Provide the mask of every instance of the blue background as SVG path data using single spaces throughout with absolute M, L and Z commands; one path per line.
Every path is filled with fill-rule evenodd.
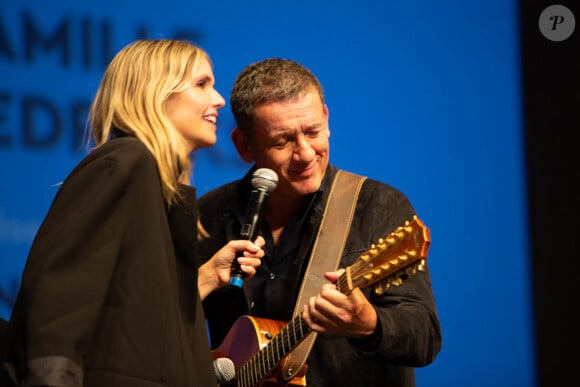
M 208 51 L 214 61 L 217 88 L 227 100 L 234 77 L 246 64 L 268 57 L 285 57 L 297 60 L 313 70 L 323 84 L 330 112 L 331 162 L 341 168 L 382 180 L 402 190 L 409 197 L 421 218 L 431 230 L 432 243 L 428 257 L 444 336 L 443 350 L 432 365 L 417 370 L 418 386 L 534 386 L 535 378 L 532 302 L 525 167 L 518 9 L 516 0 L 428 1 L 391 2 L 363 0 L 248 2 L 217 0 L 203 2 L 168 0 L 161 2 L 103 0 L 96 2 L 55 0 L 49 3 L 30 0 L 0 0 L 0 316 L 7 319 L 30 244 L 57 190 L 57 186 L 87 152 L 81 140 L 85 119 L 83 107 L 90 103 L 108 59 L 119 49 L 138 37 L 162 38 L 189 37 Z M 228 105 L 220 111 L 217 146 L 196 153 L 193 183 L 201 193 L 241 175 L 246 169 L 228 139 L 233 122 Z

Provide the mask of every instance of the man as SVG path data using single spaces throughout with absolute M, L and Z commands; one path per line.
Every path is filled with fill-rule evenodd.
M 252 188 L 250 181 L 256 168 L 268 168 L 277 173 L 279 182 L 269 198 L 260 233 L 266 238 L 265 256 L 254 278 L 244 284 L 243 290 L 233 286 L 215 291 L 204 302 L 213 348 L 219 346 L 237 318 L 243 314 L 288 322 L 292 319 L 296 301 L 321 222 L 330 187 L 338 169 L 329 164 L 329 113 L 319 81 L 306 67 L 288 59 L 267 59 L 248 66 L 239 74 L 234 84 L 230 100 L 237 127 L 232 132 L 231 137 L 242 160 L 255 164 L 241 180 L 232 182 L 207 193 L 199 201 L 201 222 L 210 235 L 200 246 L 202 259 L 209 258 L 214 251 L 226 241 L 239 236 Z M 306 382 L 308 386 L 415 386 L 414 368 L 431 364 L 440 350 L 442 339 L 428 268 L 379 296 L 370 289 L 355 288 L 349 295 L 342 293 L 332 284 L 324 284 L 320 294 L 302 302 L 301 316 L 318 335 L 307 361 Z M 350 265 L 375 242 L 413 218 L 415 212 L 408 199 L 394 187 L 367 178 L 362 185 L 339 267 L 343 268 Z M 325 275 L 332 283 L 340 273 L 334 272 Z

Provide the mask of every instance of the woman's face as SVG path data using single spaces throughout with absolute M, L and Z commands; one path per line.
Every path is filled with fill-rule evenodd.
M 192 84 L 184 91 L 172 94 L 168 99 L 166 103 L 166 111 L 170 120 L 178 131 L 180 132 L 187 142 L 190 152 L 197 149 L 214 145 L 217 139 L 216 132 L 217 126 L 218 110 L 225 106 L 225 100 L 217 91 L 214 87 L 215 82 L 211 66 L 207 59 L 201 58 L 194 72 Z

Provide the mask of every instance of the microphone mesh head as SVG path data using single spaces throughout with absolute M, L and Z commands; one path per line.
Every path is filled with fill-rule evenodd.
M 266 191 L 269 194 L 276 188 L 278 180 L 278 176 L 273 170 L 266 168 L 260 168 L 255 171 L 251 182 L 253 187 L 257 189 Z
M 235 378 L 235 366 L 232 360 L 226 357 L 221 357 L 223 358 L 218 358 L 213 362 L 215 375 L 219 384 L 223 384 L 227 383 L 231 381 Z

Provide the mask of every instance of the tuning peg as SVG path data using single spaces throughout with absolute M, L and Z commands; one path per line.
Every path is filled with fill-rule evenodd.
M 371 271 L 372 275 L 373 273 L 374 278 L 375 278 L 381 275 L 383 271 L 384 270 L 380 267 L 372 270 Z
M 414 277 L 415 276 L 418 270 L 418 265 L 415 265 L 411 267 L 411 273 Z
M 379 238 L 377 242 L 377 246 L 382 250 L 384 250 L 384 248 L 385 248 L 387 244 L 385 240 L 383 239 L 385 238 Z
M 392 263 L 388 263 L 390 262 L 386 263 L 385 263 L 380 266 L 380 269 L 385 271 L 386 272 L 390 270 L 391 270 Z
M 426 261 L 427 260 L 423 259 L 418 263 L 417 268 L 417 270 L 422 271 L 426 271 Z

